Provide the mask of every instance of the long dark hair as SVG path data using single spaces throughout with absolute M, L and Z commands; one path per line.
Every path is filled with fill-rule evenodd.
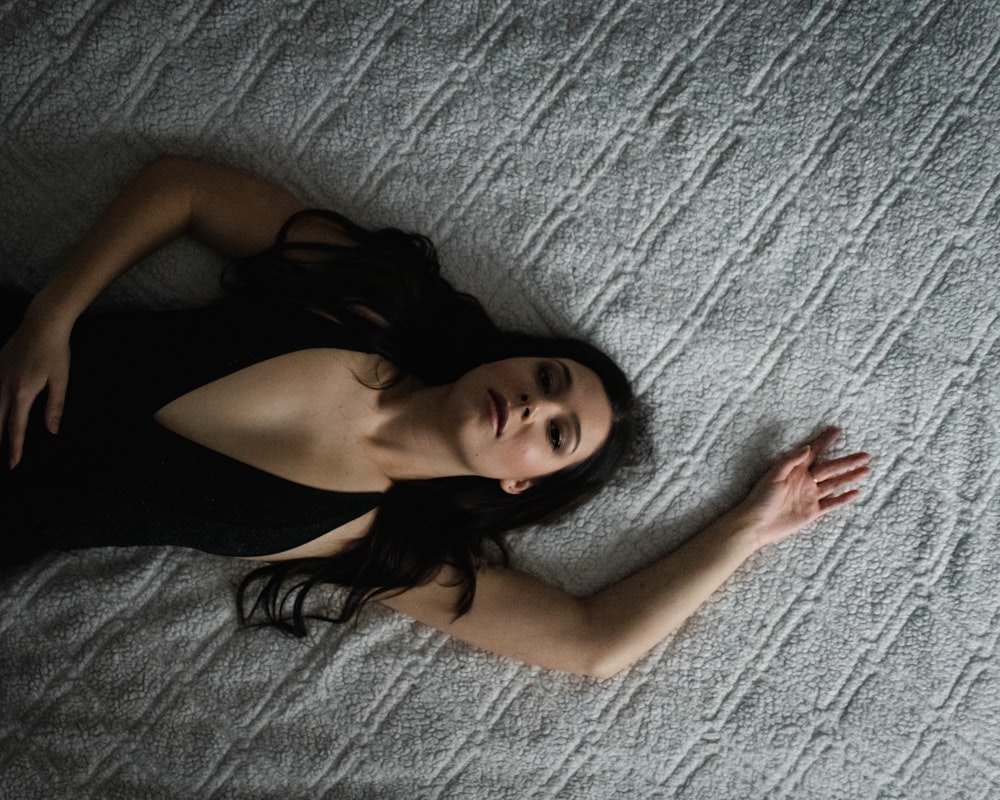
M 402 591 L 429 582 L 446 563 L 456 568 L 461 589 L 456 616 L 468 611 L 474 599 L 477 569 L 488 563 L 507 563 L 507 550 L 500 535 L 509 530 L 548 519 L 586 500 L 608 481 L 631 443 L 633 395 L 627 378 L 610 358 L 588 343 L 570 338 L 538 336 L 499 330 L 475 298 L 457 291 L 442 277 L 434 247 L 426 237 L 390 228 L 370 231 L 331 211 L 307 210 L 292 216 L 282 228 L 272 248 L 231 265 L 224 274 L 224 285 L 234 293 L 267 296 L 320 311 L 338 322 L 366 349 L 383 357 L 396 368 L 385 387 L 410 374 L 428 385 L 448 384 L 478 365 L 510 357 L 529 356 L 570 359 L 593 369 L 602 382 L 612 409 L 611 432 L 602 447 L 585 461 L 533 481 L 531 489 L 514 496 L 503 491 L 497 480 L 469 476 L 396 482 L 383 496 L 369 534 L 331 557 L 291 560 L 260 567 L 245 577 L 239 588 L 237 600 L 241 624 L 271 624 L 298 636 L 305 635 L 307 617 L 346 623 L 377 594 Z M 288 241 L 293 227 L 306 217 L 334 224 L 354 245 Z M 325 582 L 348 588 L 336 615 L 306 614 L 304 603 L 309 590 Z M 247 596 L 253 586 L 261 587 L 248 612 Z

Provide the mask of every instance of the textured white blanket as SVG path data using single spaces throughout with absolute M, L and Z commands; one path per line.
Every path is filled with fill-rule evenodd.
M 1000 693 L 998 572 L 1000 147 L 1000 7 L 992 0 L 757 2 L 463 2 L 242 2 L 238 0 L 0 1 L 0 267 L 4 281 L 36 288 L 123 182 L 160 151 L 195 154 L 258 170 L 363 223 L 396 225 L 430 234 L 456 284 L 480 295 L 505 323 L 590 336 L 617 356 L 635 380 L 645 414 L 640 454 L 607 493 L 559 525 L 513 538 L 517 564 L 577 592 L 601 587 L 676 545 L 742 494 L 775 453 L 829 421 L 844 426 L 847 448 L 871 450 L 875 474 L 857 505 L 755 558 L 671 640 L 627 672 L 602 685 L 485 655 L 384 610 L 369 611 L 355 631 L 322 626 L 308 642 L 236 630 L 232 590 L 246 565 L 182 550 L 144 549 L 67 554 L 5 576 L 0 587 L 0 798 L 746 798 L 990 798 L 1000 796 Z M 168 248 L 111 290 L 104 302 L 155 307 L 202 302 L 216 293 L 218 262 L 189 243 Z

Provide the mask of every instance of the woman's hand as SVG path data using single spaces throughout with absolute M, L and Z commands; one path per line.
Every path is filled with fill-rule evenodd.
M 824 459 L 824 452 L 840 437 L 840 428 L 829 427 L 800 449 L 783 457 L 764 475 L 737 510 L 751 520 L 759 546 L 779 541 L 796 532 L 821 516 L 850 501 L 858 494 L 857 490 L 844 491 L 849 484 L 868 474 L 868 453 L 860 452 L 829 460 Z
M 10 469 L 15 467 L 21 460 L 30 409 L 44 389 L 48 391 L 45 407 L 45 421 L 47 429 L 53 434 L 58 432 L 64 404 L 68 380 L 70 360 L 69 332 L 66 328 L 26 316 L 21 325 L 0 351 L 0 441 L 7 437 Z

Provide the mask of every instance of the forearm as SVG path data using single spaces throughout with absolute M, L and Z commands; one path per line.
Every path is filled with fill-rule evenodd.
M 227 166 L 169 155 L 152 163 L 133 179 L 106 209 L 59 270 L 34 299 L 28 315 L 55 329 L 66 331 L 104 289 L 137 262 L 172 239 L 186 233 L 229 259 L 256 253 L 271 245 L 281 226 L 290 215 L 303 208 L 303 203 L 292 193 L 262 177 Z
M 680 627 L 745 561 L 757 548 L 757 531 L 739 508 L 726 514 L 674 551 L 627 578 L 583 599 L 591 637 L 590 649 L 594 663 L 587 671 L 598 677 L 608 677 L 635 661 Z
M 641 657 L 685 621 L 755 550 L 754 530 L 737 511 L 729 513 L 671 553 L 641 571 L 586 598 L 577 597 L 523 573 L 505 569 L 484 569 L 479 572 L 475 600 L 468 614 L 455 618 L 457 572 L 447 569 L 433 582 L 381 599 L 384 604 L 473 645 L 534 665 L 606 679 Z
M 107 208 L 46 285 L 38 292 L 28 311 L 29 318 L 38 319 L 47 326 L 68 333 L 79 316 L 108 285 L 146 255 L 186 231 L 190 222 L 191 188 L 183 171 L 172 168 L 178 162 L 162 158 L 142 171 Z

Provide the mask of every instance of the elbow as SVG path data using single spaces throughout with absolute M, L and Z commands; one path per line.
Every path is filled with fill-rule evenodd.
M 136 179 L 136 187 L 143 196 L 156 199 L 158 211 L 170 219 L 174 233 L 190 233 L 192 228 L 195 200 L 199 185 L 200 167 L 198 161 L 187 157 L 175 155 L 161 155 L 147 166 Z
M 571 602 L 560 604 L 558 616 L 549 615 L 544 622 L 530 631 L 522 631 L 520 646 L 511 647 L 487 646 L 487 648 L 527 664 L 535 665 L 558 672 L 575 675 L 598 681 L 608 680 L 629 666 L 630 658 L 599 617 L 594 615 L 585 599 L 572 597 Z
M 158 157 L 145 167 L 139 178 L 150 184 L 151 189 L 163 192 L 168 192 L 175 196 L 189 200 L 194 192 L 204 181 L 207 167 L 205 162 L 185 156 L 166 154 Z
M 598 651 L 587 658 L 578 673 L 600 682 L 605 682 L 616 676 L 630 665 L 630 662 L 613 653 L 606 653 Z
M 579 657 L 578 668 L 572 671 L 600 682 L 609 680 L 630 666 L 636 657 L 614 633 L 614 628 L 590 613 L 585 613 L 583 627 L 578 639 L 577 653 Z
M 644 656 L 664 638 L 657 632 L 651 631 L 636 623 L 631 614 L 596 597 L 582 598 L 580 604 L 581 612 L 579 636 L 581 666 L 580 673 L 598 681 L 606 681 L 618 675 Z
M 174 184 L 186 182 L 192 166 L 195 162 L 189 158 L 176 155 L 166 154 L 158 157 L 147 165 L 139 175 L 142 179 L 159 184 Z
M 168 199 L 173 203 L 182 203 L 190 206 L 190 200 L 196 177 L 198 162 L 190 158 L 176 155 L 162 155 L 147 165 L 135 180 L 146 193 Z

